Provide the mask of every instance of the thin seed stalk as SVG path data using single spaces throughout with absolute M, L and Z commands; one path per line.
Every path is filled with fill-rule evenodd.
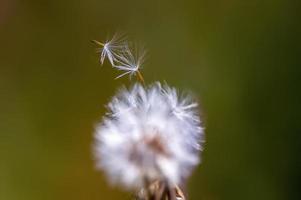
M 137 73 L 138 80 L 144 85 L 145 85 L 145 82 L 141 72 L 138 70 Z
M 95 44 L 100 46 L 104 46 L 105 44 L 100 42 L 96 40 L 91 40 L 91 42 Z

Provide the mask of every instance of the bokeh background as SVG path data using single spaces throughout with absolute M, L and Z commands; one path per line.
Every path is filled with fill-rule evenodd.
M 128 78 L 113 80 L 118 73 L 107 63 L 101 68 L 91 39 L 103 40 L 116 31 L 126 31 L 133 40 L 142 41 L 148 49 L 148 58 L 143 70 L 146 81 L 150 83 L 156 80 L 164 81 L 180 89 L 193 91 L 200 99 L 206 130 L 206 144 L 202 162 L 189 181 L 188 188 L 190 199 L 217 200 L 255 200 L 267 200 L 300 199 L 300 130 L 301 109 L 300 80 L 301 76 L 300 63 L 300 8 L 298 1 L 288 0 L 186 0 L 154 1 L 130 0 L 81 0 L 68 1 L 56 0 L 0 0 L 0 195 L 0 200 L 67 200 L 131 199 L 131 194 L 108 185 L 103 173 L 95 170 L 91 150 L 94 126 L 101 118 L 105 111 L 104 106 L 120 86 L 132 84 Z

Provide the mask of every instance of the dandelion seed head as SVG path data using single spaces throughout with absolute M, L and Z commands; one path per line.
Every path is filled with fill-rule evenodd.
M 143 187 L 145 179 L 151 182 L 156 180 L 165 181 L 171 184 L 179 184 L 189 176 L 192 170 L 200 161 L 199 152 L 202 148 L 203 138 L 203 130 L 198 113 L 197 104 L 188 95 L 180 97 L 175 89 L 166 85 L 164 86 L 157 82 L 149 87 L 145 88 L 138 84 L 134 85 L 130 90 L 123 88 L 117 94 L 108 105 L 108 111 L 102 122 L 97 127 L 95 133 L 95 141 L 94 149 L 97 167 L 103 170 L 107 175 L 110 181 L 115 184 L 119 184 L 130 189 Z

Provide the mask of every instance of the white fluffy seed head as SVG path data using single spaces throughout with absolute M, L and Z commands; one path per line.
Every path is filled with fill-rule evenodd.
M 192 101 L 190 96 L 179 97 L 175 89 L 167 86 L 162 87 L 160 83 L 155 83 L 149 87 L 145 88 L 138 84 L 129 90 L 124 88 L 114 97 L 108 105 L 108 114 L 96 128 L 95 137 L 96 140 L 94 149 L 97 167 L 105 171 L 109 179 L 113 183 L 120 184 L 129 189 L 140 188 L 144 186 L 144 181 L 147 180 L 150 182 L 158 180 L 166 181 L 171 184 L 179 184 L 189 176 L 193 169 L 199 162 L 199 151 L 202 150 L 203 136 L 203 131 L 198 113 L 197 103 Z

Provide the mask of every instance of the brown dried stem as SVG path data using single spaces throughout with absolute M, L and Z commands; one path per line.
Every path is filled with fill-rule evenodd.
M 176 200 L 178 199 L 185 200 L 185 197 L 181 189 L 177 186 L 173 187 L 171 186 L 167 183 L 163 181 L 156 181 L 154 182 L 146 185 L 144 189 L 141 190 L 137 196 L 136 200 Z

